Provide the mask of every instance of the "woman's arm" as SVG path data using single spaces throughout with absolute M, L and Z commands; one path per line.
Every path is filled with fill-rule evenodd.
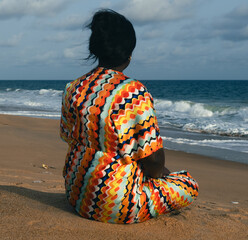
M 165 164 L 165 157 L 164 150 L 165 149 L 161 148 L 149 156 L 141 159 L 139 161 L 140 163 L 145 176 L 155 178 L 159 178 L 164 177 L 170 173 L 170 171 L 164 166 Z

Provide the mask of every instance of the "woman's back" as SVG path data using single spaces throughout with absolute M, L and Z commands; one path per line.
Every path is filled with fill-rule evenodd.
M 197 185 L 192 179 L 184 180 L 190 177 L 186 172 L 177 174 L 168 178 L 166 182 L 164 179 L 154 179 L 145 177 L 138 160 L 150 155 L 163 147 L 151 96 L 140 82 L 126 77 L 123 73 L 109 69 L 98 67 L 89 73 L 67 85 L 63 100 L 61 124 L 61 137 L 69 143 L 69 147 L 63 174 L 65 179 L 66 191 L 68 200 L 79 214 L 84 217 L 105 222 L 120 223 L 130 223 L 143 221 L 169 211 L 173 208 L 178 208 L 191 202 L 196 194 Z M 181 188 L 180 201 L 174 201 L 180 196 L 174 196 L 172 200 L 167 195 L 176 188 Z M 187 195 L 184 189 L 186 185 L 182 182 L 187 182 Z M 161 202 L 161 197 L 167 200 Z

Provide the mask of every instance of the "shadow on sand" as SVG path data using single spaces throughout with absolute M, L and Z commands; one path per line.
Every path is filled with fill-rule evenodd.
M 39 202 L 56 208 L 73 214 L 77 214 L 69 204 L 64 193 L 55 193 L 43 192 L 26 188 L 22 187 L 5 185 L 1 185 L 0 188 L 0 195 L 1 197 L 1 192 L 4 191 L 11 193 L 17 194 L 26 198 L 28 198 Z

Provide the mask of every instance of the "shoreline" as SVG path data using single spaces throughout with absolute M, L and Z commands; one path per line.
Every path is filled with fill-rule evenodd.
M 180 131 L 168 128 L 162 127 L 161 126 L 160 130 L 162 138 L 164 141 L 164 146 L 171 150 L 180 151 L 187 153 L 198 154 L 204 156 L 212 157 L 220 160 L 224 160 L 237 162 L 241 163 L 248 164 L 248 152 L 240 151 L 236 151 L 235 149 L 225 148 L 225 146 L 213 146 L 214 144 L 208 144 L 205 142 L 218 141 L 222 141 L 227 143 L 233 141 L 233 140 L 246 141 L 248 146 L 248 140 L 236 137 L 237 138 L 231 137 L 221 136 L 210 134 L 194 132 Z
M 187 170 L 199 182 L 199 196 L 193 204 L 177 212 L 164 215 L 140 224 L 124 225 L 106 224 L 84 219 L 75 214 L 65 199 L 64 186 L 62 172 L 67 146 L 59 137 L 59 120 L 26 117 L 6 115 L 0 115 L 0 160 L 1 164 L 0 173 L 0 211 L 1 215 L 0 230 L 4 239 L 68 239 L 68 235 L 73 239 L 101 239 L 105 238 L 112 239 L 165 239 L 192 239 L 247 239 L 248 233 L 248 194 L 247 190 L 248 174 L 248 165 L 236 162 L 177 151 L 166 150 L 166 166 L 172 171 Z M 49 166 L 44 168 L 43 164 Z
M 169 137 L 178 138 L 183 138 L 185 134 L 187 135 L 186 139 L 190 135 L 195 135 L 199 133 L 192 132 L 176 131 L 173 134 L 170 128 L 161 127 L 160 130 L 164 143 L 164 148 L 168 151 L 173 151 L 199 155 L 217 159 L 220 160 L 236 162 L 246 164 L 248 165 L 248 153 L 244 152 L 240 152 L 228 149 L 211 147 L 211 146 L 198 145 L 183 143 L 171 142 Z M 21 115 L 11 114 L 1 114 L 0 112 L 0 116 L 7 116 L 20 117 L 38 119 L 44 119 L 48 120 L 59 121 L 61 117 L 54 117 L 31 115 L 24 116 L 20 114 Z M 205 138 L 208 139 L 220 138 L 222 136 L 217 136 L 209 134 L 206 134 Z M 202 137 L 201 134 L 198 136 Z

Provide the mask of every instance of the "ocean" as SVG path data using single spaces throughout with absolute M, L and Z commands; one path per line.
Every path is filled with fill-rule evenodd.
M 248 81 L 240 81 L 236 80 L 230 81 L 179 81 L 147 80 L 142 82 L 153 96 L 159 125 L 165 148 L 204 155 L 248 164 Z M 0 83 L 0 114 L 18 115 L 32 117 L 60 119 L 61 99 L 62 93 L 66 84 L 70 81 L 54 80 L 20 80 L 16 81 L 12 80 L 2 80 Z

